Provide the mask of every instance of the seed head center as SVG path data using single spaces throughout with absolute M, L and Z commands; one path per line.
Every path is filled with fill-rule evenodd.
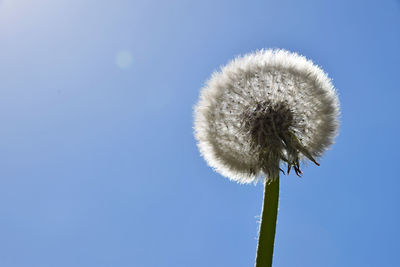
M 272 105 L 266 101 L 262 103 L 257 103 L 253 111 L 248 113 L 247 118 L 246 127 L 250 134 L 253 147 L 263 148 L 267 146 L 274 146 L 278 149 L 282 149 L 282 138 L 288 131 L 293 122 L 293 115 L 290 109 L 283 103 L 279 103 Z
M 244 114 L 244 131 L 249 135 L 251 147 L 254 152 L 258 154 L 260 164 L 263 171 L 270 177 L 278 177 L 280 171 L 282 171 L 279 166 L 281 161 L 287 163 L 287 173 L 289 173 L 292 166 L 299 177 L 302 174 L 299 161 L 301 153 L 316 164 L 319 165 L 315 160 L 308 150 L 304 147 L 291 128 L 294 123 L 294 118 L 293 113 L 285 102 L 271 104 L 266 101 L 261 103 L 257 103 L 254 108 Z

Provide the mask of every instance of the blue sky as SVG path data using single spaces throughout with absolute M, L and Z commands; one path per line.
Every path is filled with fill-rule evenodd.
M 211 170 L 199 155 L 192 133 L 192 110 L 201 88 L 212 72 L 235 56 L 262 48 L 282 48 L 303 54 L 325 69 L 338 89 L 342 113 L 340 134 L 336 143 L 320 162 L 322 167 L 308 166 L 302 179 L 292 175 L 282 177 L 274 266 L 326 266 L 399 267 L 400 211 L 398 161 L 399 137 L 400 3 L 396 1 L 286 1 L 191 1 L 173 0 L 169 1 L 19 0 L 1 0 L 0 8 L 0 266 L 13 267 L 193 266 L 253 266 L 256 251 L 257 221 L 262 202 L 263 185 L 240 185 L 229 181 Z

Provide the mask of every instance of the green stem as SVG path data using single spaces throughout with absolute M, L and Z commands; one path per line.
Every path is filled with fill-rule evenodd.
M 272 263 L 276 225 L 278 207 L 279 191 L 279 176 L 275 179 L 266 181 L 265 184 L 263 206 L 262 210 L 260 227 L 258 243 L 256 260 L 255 267 L 271 267 Z

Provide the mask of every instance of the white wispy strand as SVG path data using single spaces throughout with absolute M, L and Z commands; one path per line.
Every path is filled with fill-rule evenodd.
M 336 92 L 329 77 L 317 66 L 303 56 L 283 50 L 262 50 L 236 58 L 212 75 L 210 79 L 202 89 L 199 101 L 195 107 L 194 114 L 195 120 L 194 124 L 195 136 L 200 152 L 210 166 L 222 175 L 240 183 L 247 183 L 254 182 L 262 175 L 271 178 L 271 173 L 266 173 L 265 169 L 260 161 L 260 148 L 252 144 L 252 138 L 244 128 L 249 112 L 258 112 L 256 108 L 257 104 L 264 103 L 269 106 L 278 106 L 283 104 L 290 112 L 293 117 L 290 123 L 290 131 L 294 133 L 305 149 L 315 158 L 320 157 L 323 153 L 333 142 L 338 130 L 339 104 Z M 300 160 L 305 159 L 304 153 L 299 153 Z M 282 151 L 283 155 L 290 157 L 288 151 Z

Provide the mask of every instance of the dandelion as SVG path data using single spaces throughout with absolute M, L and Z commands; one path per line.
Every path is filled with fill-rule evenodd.
M 339 102 L 334 88 L 328 76 L 317 66 L 303 56 L 283 50 L 262 50 L 235 59 L 214 73 L 201 92 L 200 99 L 195 108 L 194 130 L 200 152 L 210 166 L 224 176 L 240 183 L 256 182 L 262 177 L 265 184 L 264 198 L 256 260 L 256 267 L 271 266 L 279 195 L 279 174 L 285 167 L 287 175 L 293 169 L 298 176 L 302 176 L 301 163 L 309 160 L 319 166 L 317 160 L 333 142 L 338 130 Z

